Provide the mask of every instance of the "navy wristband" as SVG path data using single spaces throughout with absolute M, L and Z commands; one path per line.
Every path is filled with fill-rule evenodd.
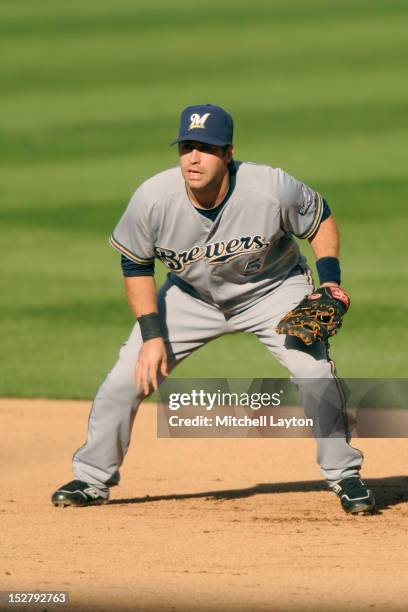
M 320 284 L 327 282 L 335 282 L 341 285 L 341 273 L 339 260 L 335 257 L 323 257 L 316 261 L 316 266 L 319 278 Z
M 151 339 L 164 336 L 161 331 L 159 317 L 157 313 L 148 313 L 150 314 L 139 316 L 138 321 L 140 326 L 142 337 L 144 342 Z

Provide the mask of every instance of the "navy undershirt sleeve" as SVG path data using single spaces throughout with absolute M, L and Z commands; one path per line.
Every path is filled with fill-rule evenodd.
M 323 197 L 323 210 L 321 220 L 321 222 L 325 220 L 330 216 L 331 216 L 331 212 L 328 204 L 326 200 Z
M 320 226 L 322 222 L 331 216 L 331 212 L 328 204 L 326 200 L 323 197 L 323 209 L 321 218 L 319 224 L 312 235 L 308 237 L 308 240 L 311 241 L 317 233 Z
M 153 276 L 155 268 L 154 261 L 150 264 L 139 264 L 134 262 L 125 256 L 121 254 L 121 264 L 123 276 L 127 277 L 144 276 Z

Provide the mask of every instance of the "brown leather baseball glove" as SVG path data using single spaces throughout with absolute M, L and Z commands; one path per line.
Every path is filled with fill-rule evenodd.
M 343 317 L 350 305 L 350 299 L 346 291 L 339 287 L 326 287 L 321 287 L 305 297 L 296 308 L 285 315 L 277 325 L 276 330 L 279 333 L 297 337 L 303 341 L 306 345 L 310 345 L 317 341 L 325 341 L 331 336 L 335 335 L 342 324 Z

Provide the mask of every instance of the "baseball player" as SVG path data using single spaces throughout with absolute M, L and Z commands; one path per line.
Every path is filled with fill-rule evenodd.
M 137 321 L 127 341 L 121 348 L 118 361 L 98 389 L 92 406 L 86 443 L 73 456 L 74 480 L 58 489 L 51 497 L 56 506 L 81 506 L 109 502 L 109 487 L 119 484 L 119 471 L 129 446 L 133 422 L 140 403 L 180 361 L 208 342 L 226 333 L 252 332 L 286 368 L 298 386 L 306 414 L 316 414 L 316 406 L 336 422 L 336 435 L 316 435 L 318 463 L 330 489 L 339 496 L 343 509 L 350 513 L 371 513 L 375 504 L 373 494 L 359 478 L 363 455 L 350 445 L 343 410 L 343 396 L 328 354 L 328 338 L 336 333 L 349 306 L 349 296 L 340 286 L 339 239 L 335 221 L 327 203 L 318 192 L 278 168 L 233 160 L 233 119 L 223 108 L 212 105 L 189 106 L 182 112 L 178 137 L 179 165 L 160 173 L 145 181 L 135 192 L 109 241 L 120 253 L 127 297 Z M 320 286 L 314 290 L 310 270 L 294 236 L 309 240 L 317 262 Z M 170 269 L 165 284 L 156 292 L 153 263 L 157 257 Z M 316 398 L 316 388 L 323 390 Z

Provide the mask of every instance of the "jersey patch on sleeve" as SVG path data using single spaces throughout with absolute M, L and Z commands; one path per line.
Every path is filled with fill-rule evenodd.
M 316 194 L 312 193 L 310 189 L 309 189 L 304 185 L 302 185 L 301 194 L 298 211 L 300 215 L 304 216 L 308 211 L 310 207 L 314 204 Z
M 309 229 L 303 234 L 297 237 L 303 239 L 308 239 L 315 233 L 321 222 L 322 215 L 323 211 L 323 199 L 318 192 L 314 192 L 315 194 L 315 199 L 312 195 L 312 202 L 314 203 L 316 197 L 315 211 L 315 215 L 312 223 Z

